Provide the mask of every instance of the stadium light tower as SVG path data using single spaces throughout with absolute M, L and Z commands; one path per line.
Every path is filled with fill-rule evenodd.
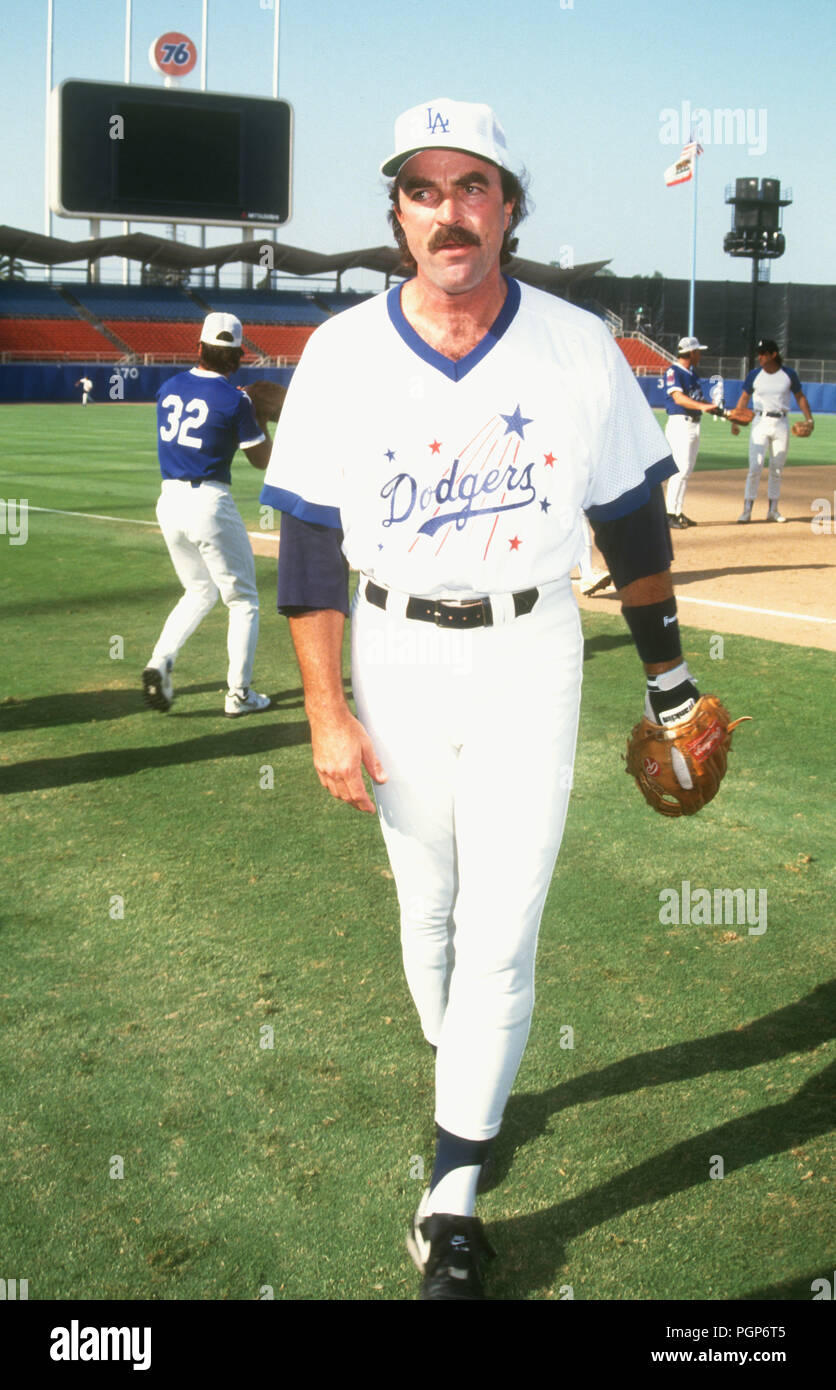
M 785 253 L 785 238 L 780 229 L 782 209 L 792 203 L 792 190 L 788 189 L 781 197 L 780 179 L 737 178 L 733 193 L 731 184 L 726 187 L 725 202 L 734 207 L 732 230 L 724 236 L 724 251 L 733 256 L 750 258 L 752 262 L 752 286 L 748 365 L 750 369 L 754 366 L 757 340 L 757 299 L 760 261 L 778 258 Z

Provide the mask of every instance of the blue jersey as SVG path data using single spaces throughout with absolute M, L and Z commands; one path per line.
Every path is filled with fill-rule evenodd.
M 197 367 L 169 378 L 157 392 L 158 451 L 162 477 L 166 479 L 213 480 L 230 484 L 230 463 L 237 449 L 253 447 L 264 440 L 265 436 L 257 422 L 251 401 L 222 375 Z
M 700 420 L 702 412 L 689 410 L 672 399 L 672 392 L 678 391 L 694 400 L 701 401 L 705 400 L 700 379 L 694 370 L 685 368 L 678 363 L 668 366 L 665 375 L 665 388 L 667 399 L 666 407 L 668 415 L 684 415 L 693 420 Z

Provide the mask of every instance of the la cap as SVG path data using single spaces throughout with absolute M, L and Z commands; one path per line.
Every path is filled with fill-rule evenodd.
M 242 346 L 242 337 L 243 333 L 241 321 L 234 315 L 221 312 L 212 312 L 206 316 L 202 327 L 199 341 L 208 345 L 238 347 Z
M 396 118 L 394 132 L 395 151 L 379 168 L 385 177 L 394 177 L 406 161 L 420 151 L 434 148 L 451 149 L 473 154 L 513 173 L 504 131 L 491 108 L 484 104 L 453 101 L 448 98 L 440 98 L 409 109 Z
M 778 354 L 780 350 L 775 340 L 769 339 L 761 339 L 758 344 L 757 349 L 758 353 L 773 353 Z
M 696 350 L 702 350 L 707 349 L 707 345 L 703 344 L 695 337 L 682 337 L 678 344 L 678 351 L 679 355 L 684 355 Z

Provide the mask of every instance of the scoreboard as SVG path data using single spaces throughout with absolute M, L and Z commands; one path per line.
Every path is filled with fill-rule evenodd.
M 56 86 L 51 95 L 51 206 L 61 216 L 225 225 L 281 225 L 289 220 L 291 208 L 292 109 L 286 101 L 227 94 L 72 80 Z

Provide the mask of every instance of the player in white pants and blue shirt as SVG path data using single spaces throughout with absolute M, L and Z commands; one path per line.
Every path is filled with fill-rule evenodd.
M 785 523 L 786 519 L 778 510 L 783 468 L 787 457 L 789 434 L 788 413 L 791 407 L 791 395 L 795 395 L 798 404 L 808 422 L 813 423 L 812 412 L 795 369 L 784 367 L 777 343 L 770 339 L 763 339 L 757 344 L 758 367 L 752 369 L 745 379 L 737 405 L 746 408 L 750 400 L 755 413 L 749 436 L 749 468 L 746 480 L 743 511 L 738 519 L 739 523 L 750 523 L 753 506 L 758 493 L 763 467 L 769 461 L 767 522 Z M 739 429 L 732 425 L 733 432 L 738 434 Z
M 309 338 L 283 407 L 261 500 L 282 510 L 278 605 L 288 615 L 304 686 L 316 771 L 330 794 L 362 811 L 377 811 L 397 887 L 405 974 L 425 1037 L 435 1051 L 437 1151 L 432 1176 L 410 1230 L 408 1249 L 424 1275 L 422 1299 L 459 1301 L 484 1297 L 479 1266 L 489 1247 L 474 1209 L 480 1171 L 502 1116 L 526 1044 L 534 999 L 534 961 L 540 920 L 563 831 L 572 781 L 582 670 L 582 633 L 569 575 L 584 548 L 583 515 L 589 516 L 648 675 L 647 697 L 657 718 L 679 719 L 697 695 L 682 657 L 669 573 L 671 546 L 660 483 L 675 470 L 664 438 L 619 348 L 597 317 L 501 274 L 526 205 L 501 129 L 490 107 L 443 98 L 405 112 L 395 124 L 396 152 L 380 168 L 393 183 L 391 223 L 412 279 L 328 321 Z M 354 716 L 345 701 L 340 656 L 348 601 L 348 565 L 361 572 L 351 609 Z M 363 785 L 363 767 L 374 781 L 375 806 Z
M 678 361 L 667 369 L 665 375 L 666 408 L 668 416 L 665 432 L 678 471 L 668 480 L 666 501 L 669 524 L 676 529 L 684 529 L 697 523 L 684 515 L 683 508 L 687 484 L 696 463 L 699 446 L 701 417 L 703 413 L 717 414 L 718 407 L 705 400 L 701 381 L 697 372 L 701 352 L 706 347 L 693 337 L 683 337 L 678 344 Z
M 228 377 L 237 371 L 242 355 L 242 324 L 233 314 L 209 313 L 200 334 L 199 365 L 166 380 L 157 394 L 157 433 L 162 485 L 156 510 L 159 523 L 184 593 L 167 619 L 142 676 L 146 704 L 165 713 L 174 700 L 172 669 L 178 653 L 220 597 L 229 610 L 227 691 L 224 712 L 230 718 L 267 709 L 271 701 L 250 686 L 258 636 L 259 606 L 252 547 L 231 494 L 231 461 L 239 447 L 256 469 L 265 470 L 272 450 L 269 436 L 259 423 L 248 395 L 229 384 Z

